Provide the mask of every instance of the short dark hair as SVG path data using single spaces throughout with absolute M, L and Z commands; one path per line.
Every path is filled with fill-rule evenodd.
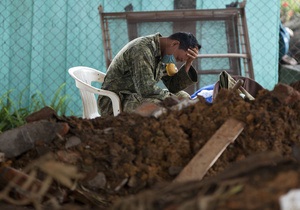
M 180 42 L 179 49 L 188 50 L 189 48 L 193 48 L 197 47 L 199 51 L 201 49 L 201 45 L 198 42 L 194 35 L 190 33 L 186 32 L 176 32 L 168 37 L 169 39 L 176 40 Z

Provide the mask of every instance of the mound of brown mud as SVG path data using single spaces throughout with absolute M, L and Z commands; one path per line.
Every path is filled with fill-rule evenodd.
M 251 156 L 259 153 L 271 151 L 285 158 L 293 158 L 293 148 L 297 148 L 300 140 L 300 106 L 299 93 L 289 86 L 278 86 L 273 91 L 261 90 L 254 101 L 245 101 L 237 93 L 226 90 L 221 90 L 213 104 L 207 103 L 203 98 L 199 98 L 199 102 L 179 111 L 169 111 L 158 118 L 152 117 L 145 117 L 135 114 L 122 113 L 116 117 L 98 118 L 90 120 L 74 117 L 62 117 L 58 120 L 66 122 L 70 125 L 70 132 L 64 137 L 59 137 L 50 144 L 41 144 L 12 161 L 12 166 L 19 169 L 24 167 L 33 160 L 50 151 L 54 153 L 59 161 L 74 165 L 87 176 L 80 183 L 84 188 L 97 193 L 104 202 L 98 205 L 99 210 L 107 208 L 124 196 L 133 195 L 163 183 L 170 183 L 190 161 L 199 150 L 228 118 L 233 117 L 245 123 L 245 128 L 233 144 L 229 145 L 199 184 L 188 185 L 186 188 L 196 192 L 197 190 L 191 186 L 202 188 L 204 182 L 222 174 L 225 169 L 233 163 L 246 159 Z M 267 187 L 258 182 L 256 186 L 240 188 L 236 194 L 243 191 L 240 197 L 251 195 L 262 186 Z M 274 177 L 273 169 L 263 171 L 266 177 Z M 299 182 L 294 181 L 289 187 L 299 186 Z M 276 178 L 268 181 L 280 182 L 283 178 Z M 260 202 L 267 202 L 268 198 L 263 197 Z M 271 163 L 265 167 L 276 167 Z M 255 175 L 248 180 L 255 181 Z M 226 209 L 226 201 L 221 209 Z M 244 209 L 251 209 L 244 205 Z M 192 192 L 191 197 L 196 197 Z M 286 188 L 280 192 L 286 192 Z M 299 170 L 296 166 L 295 170 Z

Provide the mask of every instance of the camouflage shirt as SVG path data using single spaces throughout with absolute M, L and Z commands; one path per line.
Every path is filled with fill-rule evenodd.
M 178 73 L 173 76 L 168 76 L 166 73 L 165 66 L 161 61 L 161 51 L 159 41 L 160 34 L 158 32 L 157 34 L 136 38 L 123 47 L 119 53 L 113 59 L 108 69 L 102 88 L 103 89 L 112 91 L 119 95 L 121 100 L 122 110 L 128 112 L 132 111 L 143 102 L 147 101 L 158 102 L 163 100 L 171 94 L 169 93 L 176 93 L 197 82 L 197 72 L 192 66 L 187 74 L 183 66 L 179 69 Z M 99 108 L 102 116 L 111 115 L 112 113 L 112 108 L 110 98 L 101 95 L 98 99 Z M 161 88 L 158 83 L 161 79 L 168 90 Z

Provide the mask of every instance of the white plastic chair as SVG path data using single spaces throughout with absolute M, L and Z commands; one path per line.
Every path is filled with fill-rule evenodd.
M 82 100 L 83 108 L 83 118 L 94 119 L 92 118 L 100 117 L 97 104 L 97 100 L 95 95 L 103 95 L 108 97 L 112 100 L 113 112 L 114 116 L 117 116 L 121 111 L 121 105 L 119 96 L 115 93 L 110 91 L 97 88 L 92 86 L 92 82 L 98 82 L 102 83 L 104 81 L 105 73 L 99 71 L 95 69 L 83 66 L 77 66 L 69 69 L 68 72 L 71 77 L 75 79 L 76 86 L 80 91 L 80 95 Z

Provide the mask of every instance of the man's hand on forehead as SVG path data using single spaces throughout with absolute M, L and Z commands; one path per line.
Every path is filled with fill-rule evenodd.
M 187 55 L 192 58 L 195 59 L 197 57 L 198 53 L 198 48 L 189 48 L 187 52 Z
M 197 51 L 197 54 L 199 50 L 198 47 L 193 47 L 195 48 L 188 48 L 194 51 Z

